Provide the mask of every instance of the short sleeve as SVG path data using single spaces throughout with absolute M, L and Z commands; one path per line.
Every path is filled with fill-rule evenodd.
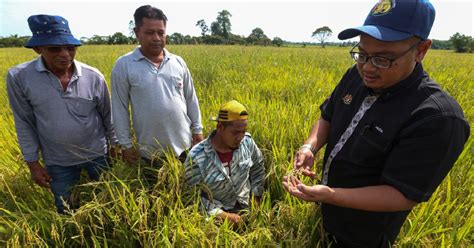
M 427 201 L 448 173 L 461 153 L 469 135 L 469 125 L 462 119 L 455 117 L 441 115 L 433 119 L 425 120 L 421 123 L 406 128 L 402 131 L 399 139 L 387 157 L 381 179 L 383 183 L 391 185 L 396 188 L 409 199 L 418 202 Z

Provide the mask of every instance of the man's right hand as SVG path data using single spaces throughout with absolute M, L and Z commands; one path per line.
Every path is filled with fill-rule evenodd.
M 34 182 L 40 186 L 47 188 L 49 188 L 50 184 L 51 178 L 47 171 L 38 161 L 33 161 L 35 162 L 27 162 L 27 163 L 29 167 L 31 176 Z
M 315 157 L 314 156 L 310 149 L 306 148 L 303 148 L 298 151 L 297 152 L 295 156 L 294 165 L 295 170 L 299 170 L 301 171 L 303 175 L 307 176 L 313 179 L 316 177 L 316 174 L 312 169 L 314 162 Z
M 128 149 L 122 150 L 122 156 L 124 161 L 130 164 L 134 164 L 138 163 L 139 158 L 140 160 L 140 155 L 138 151 L 132 147 Z
M 239 224 L 241 221 L 241 216 L 237 214 L 225 212 L 225 211 L 221 213 L 217 216 L 222 220 L 224 220 L 226 219 L 235 224 Z

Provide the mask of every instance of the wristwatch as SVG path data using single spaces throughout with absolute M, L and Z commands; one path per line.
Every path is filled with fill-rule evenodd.
M 306 148 L 304 149 L 309 149 L 312 153 L 314 156 L 316 153 L 317 152 L 315 147 L 314 147 L 310 144 L 302 144 L 304 145 L 300 146 L 299 150 L 303 149 Z

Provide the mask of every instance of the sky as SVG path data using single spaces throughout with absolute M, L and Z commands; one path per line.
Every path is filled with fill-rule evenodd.
M 318 42 L 311 38 L 312 31 L 326 25 L 334 31 L 330 41 L 337 41 L 337 34 L 344 29 L 361 25 L 376 0 L 291 0 L 227 1 L 177 0 L 172 1 L 110 0 L 0 0 L 0 36 L 4 37 L 16 34 L 22 36 L 31 34 L 26 20 L 30 15 L 41 14 L 60 15 L 67 19 L 73 34 L 76 38 L 89 37 L 96 35 L 111 35 L 117 31 L 129 35 L 128 23 L 132 20 L 135 9 L 142 5 L 149 4 L 163 10 L 168 18 L 167 31 L 168 35 L 177 32 L 185 35 L 200 36 L 201 30 L 195 25 L 198 20 L 204 19 L 209 26 L 216 18 L 219 11 L 228 10 L 231 14 L 232 33 L 247 36 L 257 27 L 261 28 L 269 38 L 279 37 L 286 41 L 299 42 Z M 457 32 L 474 37 L 474 0 L 431 0 L 436 10 L 436 18 L 429 38 L 445 40 Z

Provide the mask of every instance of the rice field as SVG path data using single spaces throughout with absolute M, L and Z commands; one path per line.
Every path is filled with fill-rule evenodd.
M 75 189 L 82 197 L 82 207 L 69 216 L 56 215 L 52 195 L 48 190 L 35 185 L 30 178 L 17 144 L 14 125 L 6 94 L 5 77 L 8 68 L 36 57 L 32 50 L 21 48 L 0 49 L 0 72 L 2 76 L 0 87 L 0 247 L 322 247 L 323 233 L 319 205 L 291 198 L 283 189 L 280 179 L 291 169 L 294 152 L 306 138 L 314 121 L 319 117 L 319 105 L 331 92 L 348 67 L 352 65 L 347 48 L 330 47 L 323 49 L 318 47 L 290 48 L 230 46 L 168 46 L 170 51 L 183 57 L 191 71 L 200 102 L 205 135 L 216 125 L 208 119 L 215 114 L 220 104 L 233 98 L 247 106 L 250 113 L 249 130 L 266 157 L 266 191 L 261 205 L 252 209 L 245 216 L 245 224 L 235 229 L 227 222 L 217 225 L 201 216 L 198 210 L 195 191 L 183 186 L 183 167 L 176 159 L 170 157 L 159 174 L 159 182 L 151 188 L 145 186 L 139 178 L 141 169 L 116 160 L 112 170 L 99 182 L 89 183 L 85 181 Z M 463 152 L 454 167 L 429 202 L 418 204 L 405 223 L 394 247 L 474 247 L 474 173 L 472 169 L 474 148 L 472 134 Z M 425 58 L 424 67 L 436 81 L 460 103 L 470 124 L 474 127 L 474 56 L 470 54 L 456 54 L 450 51 L 432 51 Z M 76 59 L 98 68 L 109 82 L 112 65 L 119 56 L 133 49 L 133 46 L 85 46 L 78 49 Z M 322 160 L 322 151 L 318 158 L 318 165 Z

